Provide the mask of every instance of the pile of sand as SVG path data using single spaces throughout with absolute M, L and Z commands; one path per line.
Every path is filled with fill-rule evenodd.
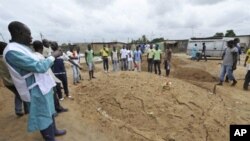
M 225 109 L 224 103 L 206 90 L 196 86 L 177 79 L 167 79 L 172 82 L 169 89 L 164 89 L 163 86 L 167 80 L 163 77 L 147 73 L 127 72 L 120 72 L 118 73 L 109 74 L 102 78 L 91 82 L 85 85 L 78 86 L 77 103 L 80 105 L 83 119 L 90 120 L 94 123 L 98 124 L 101 131 L 111 135 L 115 135 L 116 139 L 120 141 L 131 140 L 135 141 L 140 140 L 162 141 L 167 140 L 183 140 L 187 141 L 200 140 L 221 140 L 228 139 L 228 130 L 226 124 L 229 120 L 229 114 Z

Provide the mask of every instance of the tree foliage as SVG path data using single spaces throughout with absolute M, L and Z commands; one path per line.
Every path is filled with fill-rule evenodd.
M 156 38 L 151 41 L 151 43 L 156 43 L 165 41 L 164 40 L 164 38 L 162 37 L 158 38 Z
M 227 30 L 225 36 L 226 37 L 235 37 L 236 35 L 233 30 Z
M 148 37 L 147 39 L 146 35 L 142 35 L 142 37 L 140 37 L 140 38 L 136 40 L 132 40 L 131 43 L 136 44 L 145 44 L 149 42 Z
M 224 37 L 224 33 L 222 32 L 219 32 L 215 33 L 214 37 Z

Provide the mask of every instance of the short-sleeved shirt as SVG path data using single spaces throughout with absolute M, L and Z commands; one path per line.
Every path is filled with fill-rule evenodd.
M 151 49 L 149 48 L 147 52 L 148 54 L 148 59 L 152 59 L 154 54 L 154 49 L 153 48 Z
M 249 64 L 250 64 L 250 49 L 248 49 L 246 53 L 246 54 L 248 57 L 248 59 L 246 63 Z
M 122 59 L 128 58 L 127 57 L 127 50 L 126 49 L 122 49 L 120 50 L 121 58 Z
M 234 51 L 236 53 L 238 53 L 238 49 L 235 47 L 231 48 L 227 47 L 225 51 L 225 55 L 223 61 L 223 65 L 231 65 L 232 67 L 233 63 L 233 55 Z
M 93 54 L 93 50 L 88 50 L 86 51 L 87 57 L 87 63 L 93 63 L 93 56 L 94 58 Z
M 154 60 L 160 60 L 161 53 L 162 53 L 160 49 L 156 50 L 154 52 Z
M 137 51 L 136 49 L 134 52 L 134 55 L 135 61 L 141 61 L 141 54 L 142 54 L 140 50 Z
M 112 55 L 113 59 L 112 57 L 113 60 L 118 60 L 118 54 L 117 49 L 116 51 L 112 51 Z
M 51 47 L 46 48 L 48 47 L 43 47 L 43 56 L 47 58 L 48 57 L 50 56 L 53 51 L 52 51 Z
M 100 51 L 102 56 L 104 57 L 108 57 L 109 53 L 108 54 L 109 50 L 109 49 L 105 47 L 106 48 L 102 48 Z
M 165 60 L 170 62 L 172 57 L 172 50 L 170 49 L 166 49 L 165 52 Z

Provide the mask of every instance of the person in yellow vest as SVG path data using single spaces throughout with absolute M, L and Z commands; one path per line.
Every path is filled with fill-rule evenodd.
M 105 46 L 107 45 L 103 44 L 103 47 L 100 51 L 100 55 L 102 56 L 103 62 L 103 67 L 105 72 L 107 73 L 109 69 L 109 61 L 108 63 L 109 49 Z

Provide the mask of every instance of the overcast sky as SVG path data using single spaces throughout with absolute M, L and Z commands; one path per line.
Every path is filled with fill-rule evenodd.
M 137 39 L 144 34 L 150 39 L 158 37 L 163 37 L 166 39 L 187 39 L 192 36 L 201 37 L 211 36 L 218 32 L 224 32 L 229 29 L 233 29 L 237 35 L 250 34 L 250 0 L 39 0 L 0 0 L 0 31 L 5 40 L 9 40 L 10 36 L 7 29 L 8 25 L 11 21 L 16 20 L 25 23 L 31 30 L 33 39 L 40 39 L 40 32 L 46 38 L 57 41 L 60 43 L 69 42 L 90 42 L 95 41 L 99 42 L 104 41 L 114 41 L 114 40 L 126 42 L 132 39 Z

